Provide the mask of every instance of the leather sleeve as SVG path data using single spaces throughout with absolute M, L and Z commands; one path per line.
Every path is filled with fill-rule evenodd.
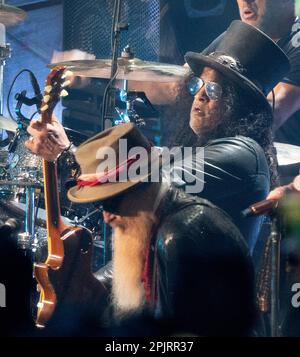
M 107 291 L 111 291 L 113 274 L 112 267 L 112 261 L 111 261 L 94 273 L 94 276 L 103 284 Z
M 250 186 L 255 185 L 255 190 L 267 193 L 269 189 L 269 171 L 266 159 L 262 148 L 255 142 L 248 138 L 230 138 L 226 139 L 216 140 L 211 144 L 204 148 L 204 189 L 200 196 L 209 199 L 213 196 L 218 195 L 219 199 L 241 192 L 246 190 L 246 186 Z
M 199 156 L 194 149 L 192 156 L 192 164 L 188 167 L 183 167 L 177 164 L 176 159 L 172 170 L 175 174 L 175 186 L 182 187 L 188 185 L 194 180 L 203 182 L 201 191 L 196 192 L 198 196 L 209 199 L 218 195 L 220 198 L 235 194 L 242 190 L 245 190 L 245 185 L 255 185 L 255 191 L 264 191 L 267 195 L 269 188 L 269 170 L 265 155 L 262 149 L 254 140 L 244 137 L 235 137 L 233 138 L 224 138 L 212 141 L 208 145 L 203 148 L 204 156 Z
M 208 200 L 222 209 L 229 214 L 246 239 L 252 252 L 257 240 L 262 221 L 262 217 L 253 217 L 245 219 L 241 216 L 241 212 L 252 204 L 266 198 L 270 188 L 269 169 L 263 149 L 253 140 L 249 138 L 240 136 L 241 137 L 224 138 L 212 141 L 204 147 L 204 157 L 197 159 L 197 152 L 193 154 L 192 164 L 194 172 L 189 169 L 188 175 L 178 166 L 177 174 L 180 178 L 173 184 L 177 187 L 183 188 L 186 192 Z

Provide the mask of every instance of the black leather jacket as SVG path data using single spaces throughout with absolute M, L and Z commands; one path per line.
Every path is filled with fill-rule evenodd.
M 204 165 L 201 167 L 204 172 L 204 186 L 202 191 L 196 194 L 200 197 L 205 198 L 221 208 L 230 215 L 236 225 L 240 230 L 247 242 L 252 253 L 257 240 L 262 221 L 262 217 L 242 218 L 241 212 L 252 204 L 265 198 L 269 192 L 270 186 L 270 178 L 268 166 L 264 152 L 257 142 L 247 137 L 240 136 L 236 137 L 223 138 L 211 141 L 204 147 Z M 177 182 L 178 186 L 184 189 L 185 181 Z
M 185 332 L 200 335 L 246 335 L 251 328 L 255 315 L 253 271 L 249 252 L 244 239 L 227 214 L 207 201 L 202 199 L 185 194 L 182 190 L 171 188 L 164 201 L 160 216 L 160 223 L 155 234 L 152 239 L 152 245 L 150 251 L 150 261 L 151 301 L 149 305 L 149 313 L 155 321 L 166 322 L 172 333 Z M 112 276 L 110 266 L 105 266 L 96 275 L 109 288 Z M 143 328 L 149 332 L 143 323 L 140 327 L 140 334 Z M 130 334 L 130 323 L 129 328 L 126 333 Z M 157 325 L 153 331 L 157 333 Z
M 262 217 L 244 218 L 241 216 L 241 212 L 252 204 L 266 198 L 270 188 L 270 181 L 269 170 L 265 155 L 259 144 L 255 141 L 247 137 L 239 136 L 238 137 L 224 138 L 211 141 L 204 147 L 204 186 L 202 191 L 197 194 L 199 197 L 206 198 L 214 204 L 221 208 L 230 215 L 236 225 L 244 236 L 252 253 L 257 240 L 262 221 Z M 180 187 L 184 188 L 184 181 Z

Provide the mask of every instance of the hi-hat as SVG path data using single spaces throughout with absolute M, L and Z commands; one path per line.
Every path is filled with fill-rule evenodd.
M 17 123 L 13 120 L 9 118 L 1 116 L 0 117 L 0 129 L 3 129 L 12 132 L 16 132 L 16 131 L 18 127 Z
M 134 81 L 157 82 L 175 82 L 183 78 L 188 71 L 186 67 L 176 65 L 153 62 L 143 61 L 137 58 L 130 59 L 124 58 L 118 58 L 118 67 L 116 79 Z M 95 60 L 83 60 L 65 61 L 58 63 L 48 65 L 48 67 L 52 68 L 58 65 L 66 66 L 67 69 L 72 71 L 75 76 L 79 76 L 95 78 L 104 78 L 109 79 L 111 75 L 111 59 L 97 59 Z
M 19 8 L 14 6 L 3 4 L 1 5 L 0 6 L 0 23 L 1 23 L 6 26 L 11 26 L 15 25 L 19 22 L 23 21 L 26 17 L 26 12 Z
M 277 157 L 279 166 L 285 166 L 292 165 L 300 163 L 300 147 L 298 146 L 282 143 L 275 142 L 274 145 L 276 149 L 277 153 Z

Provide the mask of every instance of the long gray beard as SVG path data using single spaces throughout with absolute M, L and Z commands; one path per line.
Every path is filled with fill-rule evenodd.
M 137 314 L 143 310 L 145 303 L 145 294 L 143 285 L 141 280 L 144 266 L 147 249 L 150 241 L 150 235 L 154 220 L 152 215 L 141 211 L 137 217 L 126 218 L 126 222 L 125 228 L 116 227 L 114 231 L 113 252 L 113 273 L 112 298 L 115 318 L 119 320 L 129 315 Z

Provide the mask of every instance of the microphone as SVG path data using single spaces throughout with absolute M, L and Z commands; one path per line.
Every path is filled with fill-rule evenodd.
M 262 215 L 269 213 L 273 209 L 277 208 L 279 200 L 284 196 L 286 190 L 300 192 L 300 174 L 294 178 L 293 182 L 287 185 L 280 186 L 271 191 L 266 199 L 256 203 L 241 212 L 241 213 L 244 218 L 253 216 Z
M 37 110 L 40 110 L 41 105 L 43 97 L 40 87 L 36 78 L 32 72 L 29 72 L 31 84 L 35 94 Z
M 20 93 L 16 93 L 15 98 L 17 100 L 16 113 L 19 116 L 22 104 L 24 104 L 28 106 L 36 105 L 38 111 L 40 109 L 43 97 L 42 93 L 41 92 L 40 87 L 35 76 L 34 75 L 31 71 L 29 71 L 30 79 L 31 84 L 35 95 L 31 98 L 26 97 L 26 90 L 21 91 Z M 21 119 L 26 119 L 25 117 L 21 115 Z
M 15 98 L 18 102 L 18 104 L 16 107 L 16 111 L 21 109 L 20 107 L 24 104 L 28 106 L 36 105 L 38 108 L 40 100 L 35 96 L 31 98 L 28 98 L 26 95 L 27 91 L 25 90 L 21 91 L 23 92 L 17 93 L 16 92 Z
M 242 216 L 245 218 L 253 216 L 262 215 L 266 214 L 267 213 L 273 209 L 277 208 L 278 204 L 278 200 L 272 199 L 266 199 L 252 205 L 246 209 L 241 212 Z

